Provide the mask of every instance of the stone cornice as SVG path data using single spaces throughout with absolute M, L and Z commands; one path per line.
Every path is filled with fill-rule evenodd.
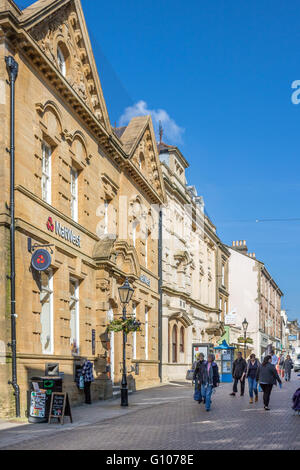
M 174 296 L 179 297 L 185 300 L 191 305 L 197 308 L 206 312 L 207 313 L 217 313 L 220 311 L 216 308 L 209 307 L 205 305 L 204 305 L 197 301 L 193 299 L 183 292 L 180 292 L 173 289 L 169 287 L 167 287 L 163 285 L 162 288 L 163 293 L 174 295 Z

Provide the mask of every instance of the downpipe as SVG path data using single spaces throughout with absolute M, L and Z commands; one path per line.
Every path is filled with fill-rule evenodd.
M 20 389 L 17 380 L 17 368 L 16 345 L 16 306 L 15 283 L 15 84 L 18 74 L 18 64 L 12 56 L 6 56 L 5 59 L 7 70 L 9 75 L 10 95 L 10 148 L 8 151 L 10 154 L 10 277 L 9 277 L 11 285 L 11 343 L 8 345 L 11 347 L 12 355 L 12 380 L 7 383 L 14 388 L 16 413 L 16 417 L 20 417 Z

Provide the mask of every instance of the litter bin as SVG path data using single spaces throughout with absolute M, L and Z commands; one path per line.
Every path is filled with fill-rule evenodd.
M 49 413 L 50 409 L 51 399 L 52 392 L 62 392 L 62 377 L 54 377 L 49 376 L 45 377 L 32 377 L 30 381 L 30 399 L 29 416 L 28 421 L 31 423 L 43 423 L 48 422 Z M 34 388 L 34 383 L 38 385 L 38 390 Z

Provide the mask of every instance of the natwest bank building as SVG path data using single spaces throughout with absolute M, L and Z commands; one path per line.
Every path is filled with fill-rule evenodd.
M 44 376 L 48 364 L 57 364 L 64 376 L 63 390 L 68 392 L 72 404 L 82 402 L 84 397 L 76 384 L 76 368 L 85 356 L 94 363 L 95 381 L 92 386 L 92 399 L 104 399 L 112 396 L 114 385 L 117 389 L 121 381 L 122 333 L 108 333 L 107 328 L 110 321 L 122 316 L 118 287 L 128 278 L 135 290 L 133 300 L 128 307 L 128 313 L 134 315 L 142 324 L 142 331 L 128 335 L 127 355 L 130 387 L 139 389 L 159 383 L 158 312 L 158 241 L 157 232 L 158 212 L 151 208 L 164 202 L 164 190 L 151 118 L 146 116 L 132 119 L 129 125 L 117 130 L 111 127 L 79 0 L 39 1 L 22 11 L 10 0 L 2 0 L 0 4 L 0 77 L 2 96 L 0 103 L 1 128 L 0 137 L 0 293 L 1 297 L 0 312 L 0 392 L 1 414 L 7 416 L 14 414 L 15 402 L 12 386 L 7 384 L 12 378 L 12 350 L 7 345 L 11 340 L 11 277 L 10 262 L 12 251 L 10 246 L 11 212 L 8 202 L 10 198 L 10 164 L 12 155 L 4 150 L 10 146 L 11 123 L 15 129 L 15 212 L 16 362 L 17 380 L 20 391 L 22 416 L 28 411 L 27 394 L 31 376 Z M 18 68 L 15 84 L 15 116 L 10 120 L 11 87 L 6 83 L 12 71 L 7 65 L 4 57 L 11 57 Z M 51 258 L 45 270 L 33 269 L 32 258 L 39 249 L 45 250 Z M 45 262 L 45 258 L 37 256 L 39 267 Z

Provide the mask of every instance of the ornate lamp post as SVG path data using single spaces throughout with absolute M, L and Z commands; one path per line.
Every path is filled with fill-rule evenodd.
M 121 406 L 128 406 L 128 392 L 127 381 L 126 358 L 126 350 L 127 334 L 123 329 L 123 369 L 121 387 L 120 392 L 121 390 Z M 135 290 L 130 286 L 128 279 L 126 278 L 125 282 L 122 286 L 118 288 L 119 293 L 120 301 L 123 306 L 123 314 L 122 319 L 126 322 L 126 306 L 130 301 Z
M 242 325 L 244 332 L 244 357 L 246 361 L 246 345 L 247 333 L 248 323 L 246 319 L 247 318 L 245 318 L 242 324 Z

